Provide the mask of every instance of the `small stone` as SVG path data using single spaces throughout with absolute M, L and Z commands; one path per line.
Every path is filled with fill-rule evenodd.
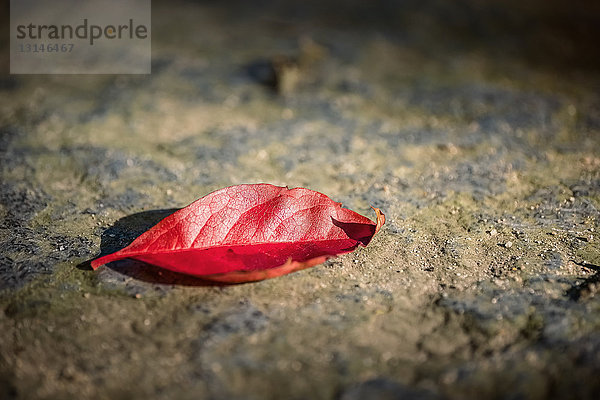
M 508 248 L 512 247 L 513 243 L 511 241 L 507 241 L 504 245 L 507 249 Z
M 496 229 L 493 229 L 489 231 L 490 236 L 496 236 L 498 233 Z

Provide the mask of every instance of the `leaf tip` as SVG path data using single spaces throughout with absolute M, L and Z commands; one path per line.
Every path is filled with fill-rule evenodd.
M 90 264 L 93 270 L 95 270 L 104 265 L 110 262 L 123 258 L 124 257 L 119 257 L 118 252 L 116 253 L 115 253 L 96 258 L 96 259 L 92 260 Z
M 100 258 L 92 260 L 90 264 L 93 270 L 95 270 L 97 269 L 104 264 L 101 260 L 103 258 Z

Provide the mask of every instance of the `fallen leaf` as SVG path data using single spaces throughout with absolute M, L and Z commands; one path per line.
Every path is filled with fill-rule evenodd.
M 126 258 L 131 258 L 177 272 L 196 276 L 209 280 L 231 283 L 255 281 L 279 276 L 319 264 L 336 255 L 351 252 L 359 245 L 366 246 L 384 223 L 386 217 L 376 207 L 377 223 L 344 207 L 321 193 L 303 188 L 290 189 L 267 184 L 247 184 L 223 188 L 207 195 L 167 217 L 133 241 L 130 245 L 121 250 L 94 260 L 91 264 L 94 270 L 106 263 Z

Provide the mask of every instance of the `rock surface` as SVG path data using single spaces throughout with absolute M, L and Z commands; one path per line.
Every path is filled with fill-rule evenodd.
M 558 1 L 439 1 L 423 2 L 260 2 L 153 2 L 153 67 L 148 76 L 1 76 L 0 89 L 0 398 L 95 398 L 328 399 L 595 398 L 600 388 L 600 80 L 597 43 L 600 14 L 596 4 L 568 5 Z M 89 259 L 121 248 L 163 217 L 213 190 L 246 181 L 312 188 L 370 217 L 370 204 L 385 211 L 388 222 L 368 247 L 305 271 L 262 282 L 233 286 L 213 286 L 125 259 L 91 272 Z

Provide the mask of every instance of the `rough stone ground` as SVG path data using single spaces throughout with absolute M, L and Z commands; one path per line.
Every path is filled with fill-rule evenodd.
M 597 42 L 600 17 L 598 6 L 589 2 L 440 0 L 395 2 L 174 2 L 153 4 L 153 70 L 149 76 L 2 76 L 0 83 L 0 332 L 0 398 L 220 399 L 511 398 L 595 398 L 600 388 L 600 81 Z M 364 214 L 371 216 L 369 204 L 383 209 L 389 221 L 369 246 L 311 269 L 272 280 L 235 286 L 214 286 L 126 260 L 92 272 L 87 262 L 98 254 L 118 250 L 165 215 L 218 188 L 245 182 L 263 182 L 316 189 Z

